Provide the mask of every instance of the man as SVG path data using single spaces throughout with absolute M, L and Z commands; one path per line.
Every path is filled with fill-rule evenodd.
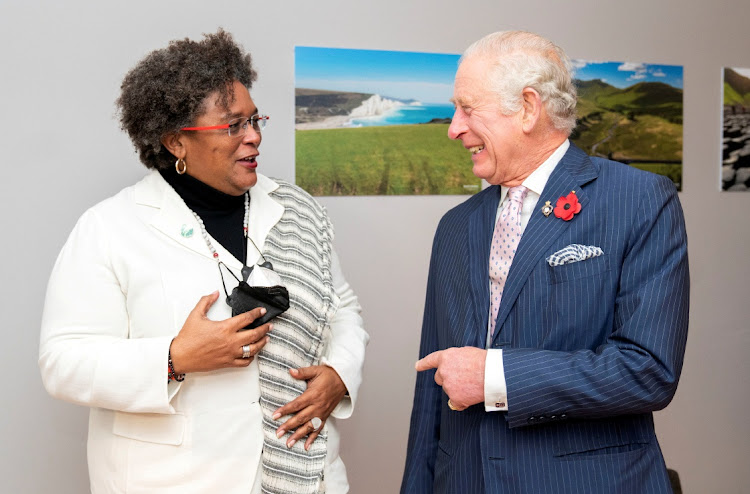
M 655 436 L 652 412 L 666 406 L 674 395 L 682 365 L 688 325 L 689 280 L 684 219 L 673 183 L 668 179 L 607 160 L 589 157 L 567 140 L 575 124 L 576 95 L 567 58 L 560 48 L 535 34 L 505 31 L 487 36 L 470 47 L 463 56 L 455 80 L 453 101 L 456 109 L 448 134 L 472 153 L 473 173 L 493 185 L 448 212 L 439 223 L 432 251 L 417 378 L 402 493 L 671 493 L 663 457 Z

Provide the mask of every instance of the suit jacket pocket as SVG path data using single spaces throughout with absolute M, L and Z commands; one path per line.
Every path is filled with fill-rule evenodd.
M 640 417 L 625 417 L 607 420 L 578 421 L 560 424 L 553 452 L 554 456 L 570 458 L 621 453 L 639 449 L 650 442 L 652 437 L 652 430 L 646 424 L 640 423 Z
M 550 273 L 550 284 L 557 284 L 594 276 L 607 271 L 611 269 L 609 256 L 606 254 L 600 256 L 594 257 L 584 260 L 553 267 L 546 265 Z
M 181 414 L 138 414 L 122 412 L 116 412 L 113 427 L 113 433 L 119 436 L 144 442 L 177 446 L 181 445 L 184 437 L 186 418 Z

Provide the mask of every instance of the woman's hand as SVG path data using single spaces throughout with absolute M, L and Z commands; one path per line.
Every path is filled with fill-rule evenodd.
M 217 291 L 209 295 L 203 296 L 191 312 L 179 333 L 172 342 L 170 350 L 175 373 L 179 374 L 208 371 L 229 367 L 246 367 L 269 340 L 267 334 L 272 328 L 272 324 L 268 323 L 251 330 L 239 331 L 266 313 L 265 309 L 260 308 L 220 321 L 212 321 L 207 318 L 207 312 L 220 295 Z M 250 358 L 242 358 L 244 345 L 250 345 Z
M 338 404 L 343 398 L 347 391 L 346 387 L 336 371 L 328 366 L 321 365 L 289 370 L 293 378 L 307 381 L 307 389 L 300 396 L 277 410 L 273 415 L 274 421 L 285 415 L 294 415 L 277 429 L 277 437 L 280 437 L 288 431 L 297 429 L 287 441 L 287 447 L 291 448 L 298 440 L 306 436 L 305 449 L 308 450 L 322 429 L 327 419 Z M 312 418 L 318 418 L 322 421 L 316 430 L 312 423 Z

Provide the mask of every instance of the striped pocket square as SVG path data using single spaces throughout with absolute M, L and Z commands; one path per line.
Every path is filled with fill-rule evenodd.
M 587 246 L 579 244 L 571 244 L 556 252 L 551 255 L 546 259 L 549 265 L 553 267 L 585 260 L 594 257 L 600 256 L 604 253 L 601 248 L 596 246 Z

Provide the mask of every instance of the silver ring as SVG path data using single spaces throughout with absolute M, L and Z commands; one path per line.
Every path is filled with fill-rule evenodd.
M 247 359 L 251 357 L 251 352 L 250 354 L 251 348 L 249 344 L 242 346 L 243 353 L 242 356 L 243 359 Z
M 313 427 L 313 431 L 316 431 L 320 429 L 322 425 L 322 420 L 318 417 L 313 417 L 311 420 L 311 424 Z

